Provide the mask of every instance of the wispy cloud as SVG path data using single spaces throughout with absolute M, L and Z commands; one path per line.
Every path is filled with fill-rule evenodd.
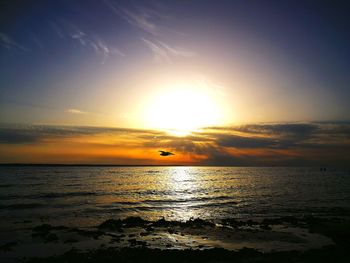
M 90 34 L 84 31 L 75 25 L 74 25 L 70 23 L 66 23 L 69 27 L 67 31 L 68 34 L 71 39 L 79 43 L 82 48 L 84 48 L 89 49 L 94 51 L 96 55 L 100 56 L 102 60 L 100 62 L 105 63 L 107 59 L 108 59 L 115 55 L 121 56 L 125 56 L 125 55 L 122 51 L 115 47 L 107 44 L 106 42 L 96 35 Z
M 163 134 L 163 132 L 147 130 L 137 129 L 105 127 L 76 126 L 65 126 L 43 125 L 10 125 L 0 124 L 0 143 L 7 144 L 14 144 L 37 143 L 43 142 L 49 139 L 52 141 L 57 140 L 58 142 L 62 139 L 73 137 L 86 136 L 98 135 L 105 134 L 111 134 L 115 136 L 121 136 L 127 134 L 128 136 L 137 138 L 138 136 L 142 137 L 143 136 L 148 135 L 152 137 L 158 136 Z
M 75 108 L 68 108 L 70 109 L 66 109 L 65 112 L 70 114 L 77 115 L 93 115 L 101 117 L 108 115 L 108 114 L 96 112 L 91 112 L 85 111 Z
M 169 53 L 163 48 L 155 43 L 148 40 L 144 38 L 142 38 L 142 40 L 151 51 L 152 51 L 155 63 L 156 62 L 162 62 L 171 63 L 172 61 Z
M 144 6 L 139 5 L 135 6 L 123 6 L 111 0 L 105 0 L 106 5 L 116 14 L 142 33 L 140 39 L 153 54 L 155 61 L 160 62 L 172 63 L 175 57 L 192 57 L 196 55 L 195 52 L 175 47 L 167 43 L 169 41 L 165 41 L 162 39 L 168 39 L 168 35 L 181 34 L 163 25 L 169 20 L 170 16 L 166 15 L 165 12 L 158 10 L 159 6 L 156 5 Z
M 23 51 L 29 51 L 29 49 L 19 44 L 15 41 L 9 36 L 5 34 L 0 32 L 0 46 L 2 46 L 8 49 L 15 49 Z
M 159 44 L 161 46 L 169 53 L 175 56 L 186 57 L 192 57 L 196 55 L 196 53 L 192 51 L 190 51 L 183 49 L 173 47 L 168 44 L 165 43 L 161 41 L 157 40 L 157 41 Z
M 64 39 L 65 37 L 63 29 L 55 22 L 54 21 L 50 21 L 49 23 L 51 28 L 59 38 Z
M 112 56 L 116 55 L 124 57 L 125 55 L 123 52 L 118 49 L 117 48 L 108 46 L 104 41 L 100 39 L 96 39 L 95 42 L 93 41 L 90 42 L 90 44 L 94 49 L 96 53 L 97 54 L 101 55 L 103 59 L 102 62 L 103 63 L 109 58 Z
M 38 35 L 34 33 L 31 30 L 30 32 L 29 30 L 28 35 L 32 43 L 33 45 L 34 43 L 35 48 L 40 48 L 38 49 L 42 50 L 46 47 L 45 46 L 43 42 Z
M 72 109 L 67 109 L 66 111 L 67 113 L 76 114 L 88 114 L 88 112 L 82 111 L 78 109 L 70 108 Z
M 75 108 L 71 108 L 65 109 L 58 107 L 50 105 L 40 104 L 27 102 L 25 101 L 21 101 L 10 99 L 5 99 L 0 98 L 0 103 L 2 103 L 24 107 L 34 108 L 47 111 L 51 111 L 60 113 L 79 114 L 87 114 L 99 116 L 104 116 L 108 115 L 106 113 L 96 112 L 91 112 L 85 111 Z
M 120 56 L 124 57 L 125 53 L 118 48 L 113 44 L 108 43 L 101 37 L 97 34 L 95 34 L 83 29 L 74 23 L 64 19 L 60 19 L 56 21 L 50 21 L 50 26 L 55 35 L 59 37 L 60 41 L 66 41 L 70 39 L 75 43 L 78 43 L 78 47 L 87 50 L 94 52 L 100 59 L 102 64 L 103 64 L 109 59 L 115 56 Z
M 172 47 L 169 45 L 157 40 L 153 41 L 151 41 L 145 38 L 141 38 L 141 39 L 150 50 L 152 51 L 154 59 L 157 62 L 161 62 L 172 63 L 174 58 L 179 57 L 184 57 L 186 58 L 195 56 L 195 53 L 187 50 L 179 49 Z
M 126 21 L 131 25 L 145 32 L 154 36 L 160 36 L 163 28 L 152 21 L 157 20 L 164 17 L 161 13 L 157 12 L 153 9 L 138 6 L 138 7 L 133 10 L 129 8 L 123 7 L 119 5 L 115 2 L 110 0 L 105 0 L 106 5 L 117 15 L 122 18 Z
M 53 107 L 55 106 L 41 104 L 24 101 L 21 101 L 12 99 L 0 98 L 0 102 L 3 103 L 10 104 L 27 107 L 34 108 L 42 109 L 47 110 L 60 111 L 62 110 L 57 107 Z

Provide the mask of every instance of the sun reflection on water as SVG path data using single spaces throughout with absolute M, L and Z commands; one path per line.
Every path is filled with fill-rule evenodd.
M 180 182 L 180 183 L 188 181 L 192 178 L 192 174 L 190 173 L 190 169 L 192 168 L 186 167 L 175 167 L 173 168 L 172 169 L 172 174 L 171 172 L 172 181 L 175 182 Z
M 196 218 L 200 216 L 193 207 L 192 200 L 197 198 L 198 189 L 199 187 L 198 182 L 197 175 L 195 171 L 196 167 L 171 167 L 169 173 L 168 188 L 172 190 L 175 194 L 180 202 L 173 202 L 172 204 L 174 216 L 179 220 L 185 221 L 191 218 Z

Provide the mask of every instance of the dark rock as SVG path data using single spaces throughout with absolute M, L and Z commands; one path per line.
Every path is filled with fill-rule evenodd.
M 47 224 L 42 224 L 42 225 L 34 227 L 32 230 L 34 232 L 47 233 L 53 229 L 53 227 L 51 225 Z
M 272 229 L 269 225 L 263 224 L 259 227 L 261 227 L 261 229 L 266 230 L 272 230 Z
M 328 262 L 347 263 L 350 256 L 350 250 L 346 247 L 337 247 L 331 246 L 320 249 L 315 249 L 304 252 L 298 252 L 294 251 L 282 252 L 262 253 L 253 249 L 245 248 L 238 251 L 230 251 L 220 248 L 197 250 L 188 249 L 184 250 L 169 249 L 165 250 L 143 248 L 127 248 L 115 249 L 103 248 L 87 251 L 80 251 L 76 249 L 71 250 L 62 255 L 46 258 L 34 258 L 26 260 L 26 263 L 57 263 L 61 262 L 74 263 L 89 263 L 96 262 L 111 263 L 118 262 L 122 263 L 141 262 L 149 262 L 156 263 L 160 262 L 177 263 L 187 263 L 191 262 L 204 263 L 222 262 L 249 263 L 278 263 L 282 262 L 293 263 L 301 263 L 305 262 L 312 263 L 324 263 Z
M 82 236 L 89 237 L 94 239 L 98 239 L 101 236 L 105 234 L 103 231 L 89 230 L 84 230 L 75 228 L 70 230 L 71 232 L 75 232 L 80 235 Z
M 64 243 L 74 243 L 78 242 L 78 240 L 71 238 L 66 240 L 65 239 Z
M 148 232 L 154 231 L 154 228 L 149 226 L 150 227 L 146 227 L 145 230 Z
M 163 218 L 162 218 L 158 220 L 154 222 L 153 222 L 152 226 L 157 227 L 167 227 L 171 225 L 171 222 L 166 220 Z
M 167 230 L 169 234 L 174 234 L 175 232 L 175 230 L 171 228 L 167 228 L 169 229 Z
M 113 219 L 109 219 L 99 225 L 98 228 L 101 229 L 115 230 L 119 230 L 121 229 L 123 224 L 121 220 L 118 219 L 118 220 Z
M 5 251 L 3 252 L 11 251 L 13 248 L 14 247 L 19 244 L 17 243 L 19 242 L 9 242 L 5 244 L 0 246 L 0 251 Z
M 57 242 L 58 240 L 58 236 L 56 234 L 50 233 L 45 237 L 45 242 Z
M 131 238 L 133 239 L 129 239 L 128 242 L 129 242 L 131 246 L 136 246 L 137 243 L 135 238 Z
M 126 227 L 132 227 L 143 226 L 149 223 L 149 222 L 139 217 L 129 217 L 127 218 L 122 221 Z
M 186 225 L 190 225 L 194 227 L 198 227 L 200 228 L 206 226 L 213 227 L 216 225 L 213 223 L 205 220 L 199 219 L 201 218 L 198 218 L 194 219 L 190 219 L 189 221 L 185 222 Z

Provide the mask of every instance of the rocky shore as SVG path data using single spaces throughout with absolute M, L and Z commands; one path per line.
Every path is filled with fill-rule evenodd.
M 191 219 L 185 222 L 177 221 L 168 221 L 163 218 L 156 221 L 150 221 L 137 217 L 130 217 L 123 219 L 109 219 L 94 227 L 88 228 L 79 228 L 46 224 L 38 225 L 30 229 L 22 229 L 26 234 L 20 240 L 14 235 L 0 245 L 0 262 L 116 262 L 165 262 L 263 262 L 347 262 L 350 257 L 350 220 L 342 218 L 318 218 L 311 216 L 303 217 L 286 217 L 256 220 L 246 220 L 226 219 L 216 222 L 199 219 Z

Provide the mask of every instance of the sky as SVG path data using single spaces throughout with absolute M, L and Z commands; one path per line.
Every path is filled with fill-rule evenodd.
M 50 163 L 187 165 L 345 165 L 350 162 L 350 74 L 350 30 L 350 5 L 342 1 L 259 1 L 153 0 L 143 1 L 91 0 L 27 1 L 9 0 L 0 2 L 0 163 Z M 174 152 L 171 156 L 159 156 L 158 149 Z

